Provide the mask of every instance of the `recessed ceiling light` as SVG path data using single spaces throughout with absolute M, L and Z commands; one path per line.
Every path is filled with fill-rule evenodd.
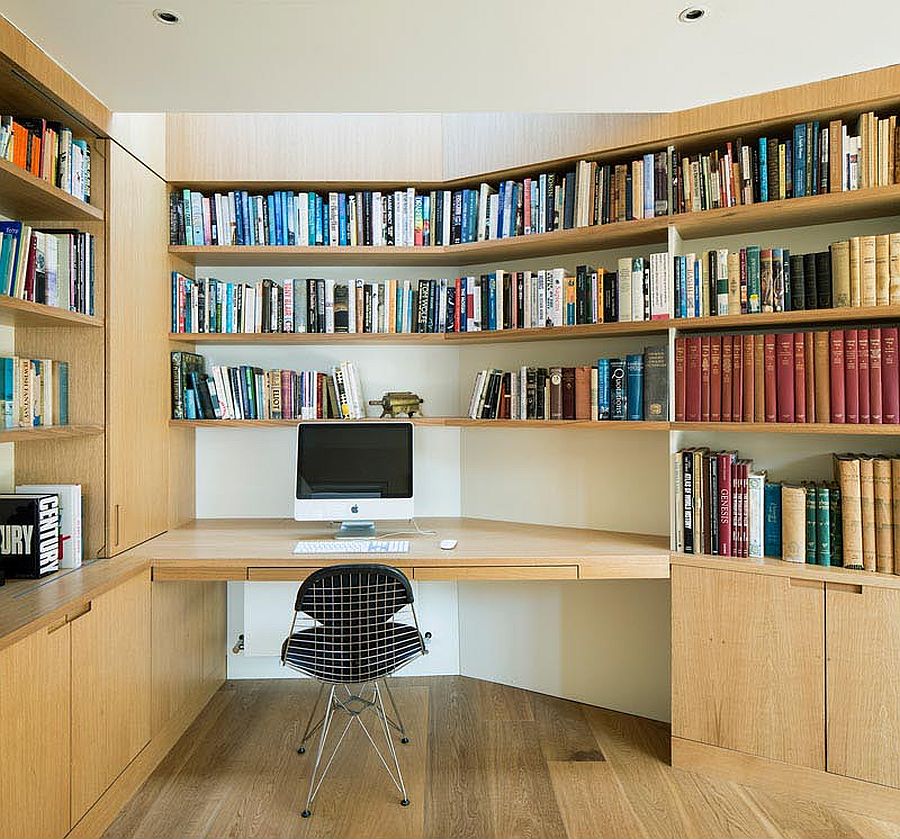
M 679 22 L 686 23 L 695 23 L 701 20 L 708 15 L 708 8 L 701 6 L 689 6 L 680 11 L 677 17 Z
M 152 15 L 154 19 L 163 24 L 170 25 L 174 25 L 180 22 L 181 16 L 179 13 L 168 9 L 154 9 Z

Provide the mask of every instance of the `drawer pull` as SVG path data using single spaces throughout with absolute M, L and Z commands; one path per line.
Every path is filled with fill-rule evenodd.
M 66 618 L 66 622 L 71 623 L 77 620 L 90 612 L 92 607 L 92 601 L 88 601 L 77 613 L 73 614 L 67 614 Z
M 830 582 L 826 585 L 829 591 L 840 591 L 853 594 L 862 594 L 863 590 L 863 586 L 859 584 L 839 583 Z

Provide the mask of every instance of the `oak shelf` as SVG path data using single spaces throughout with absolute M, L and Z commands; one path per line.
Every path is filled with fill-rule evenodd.
M 29 301 L 0 294 L 0 324 L 7 326 L 70 326 L 81 325 L 91 327 L 103 327 L 103 320 L 97 317 L 70 311 L 63 308 Z
M 102 221 L 105 215 L 102 210 L 70 195 L 57 187 L 0 157 L 0 214 L 16 219 L 26 220 L 87 222 Z
M 818 423 L 742 422 L 675 422 L 670 424 L 673 431 L 702 431 L 724 433 L 767 433 L 817 435 L 894 436 L 900 435 L 900 424 L 864 424 Z
M 0 442 L 22 442 L 41 441 L 92 436 L 104 434 L 104 426 L 100 424 L 81 424 L 76 425 L 41 426 L 35 427 L 21 427 L 5 429 L 0 429 Z
M 171 342 L 193 344 L 242 344 L 284 345 L 307 344 L 406 344 L 410 343 L 423 344 L 440 344 L 446 340 L 442 333 L 209 333 L 170 333 L 169 338 Z
M 546 420 L 482 420 L 458 417 L 420 417 L 388 419 L 369 417 L 364 420 L 355 420 L 375 423 L 408 421 L 418 426 L 473 428 L 496 428 L 500 429 L 515 428 L 561 428 L 618 431 L 669 431 L 669 422 L 637 421 Z M 302 422 L 351 422 L 340 420 L 308 420 L 302 421 L 297 419 L 241 420 L 172 420 L 168 421 L 171 428 L 242 428 L 293 427 Z

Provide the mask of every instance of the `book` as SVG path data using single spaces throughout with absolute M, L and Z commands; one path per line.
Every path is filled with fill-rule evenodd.
M 39 493 L 0 494 L 0 559 L 7 577 L 38 578 L 58 570 L 60 545 L 59 539 L 60 513 L 59 497 L 55 494 Z
M 782 484 L 782 557 L 785 561 L 797 563 L 806 563 L 807 510 L 806 491 L 805 487 L 793 484 Z
M 16 494 L 36 494 L 40 495 L 49 494 L 57 495 L 59 502 L 59 541 L 58 560 L 60 568 L 79 568 L 83 560 L 83 524 L 82 487 L 78 484 L 50 484 L 38 485 L 17 485 L 15 489 Z

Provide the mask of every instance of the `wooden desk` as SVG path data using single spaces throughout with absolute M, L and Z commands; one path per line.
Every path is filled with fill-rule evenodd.
M 419 518 L 421 529 L 438 531 L 436 536 L 409 535 L 410 553 L 386 556 L 364 555 L 321 555 L 295 556 L 292 552 L 297 539 L 332 539 L 333 529 L 317 523 L 298 523 L 287 519 L 267 520 L 250 519 L 198 520 L 149 541 L 127 552 L 124 556 L 151 562 L 154 580 L 213 580 L 266 581 L 303 579 L 312 569 L 354 560 L 382 561 L 402 569 L 415 580 L 539 580 L 592 579 L 664 579 L 669 577 L 669 552 L 666 538 L 586 529 L 531 525 L 462 518 Z M 439 541 L 448 538 L 459 540 L 453 551 L 440 550 Z M 386 525 L 382 528 L 401 529 L 402 525 Z

